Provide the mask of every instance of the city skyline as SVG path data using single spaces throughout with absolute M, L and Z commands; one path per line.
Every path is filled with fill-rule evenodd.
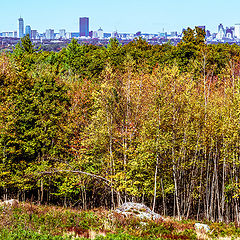
M 43 34 L 50 30 L 61 35 L 63 30 L 65 35 L 66 33 L 70 34 L 72 33 L 74 34 L 79 33 L 79 37 L 88 37 L 88 36 L 92 37 L 94 33 L 99 32 L 99 30 L 103 32 L 102 26 L 98 28 L 100 29 L 90 29 L 89 24 L 90 18 L 88 17 L 84 17 L 82 16 L 78 18 L 78 30 L 73 32 L 69 31 L 66 29 L 60 28 L 62 29 L 57 29 L 53 27 L 50 29 L 51 28 L 47 28 L 42 32 L 41 32 L 37 29 L 33 30 L 30 24 L 25 24 L 24 19 L 21 15 L 19 19 L 18 17 L 17 29 L 13 31 L 9 30 L 5 31 L 2 31 L 2 33 L 10 33 L 17 34 L 17 37 L 21 38 L 27 34 L 31 37 L 31 31 L 36 32 L 39 34 Z M 162 33 L 161 31 L 153 33 L 151 32 L 144 32 L 140 31 L 136 32 L 127 32 L 125 31 L 121 32 L 116 30 L 114 31 L 109 32 L 105 31 L 105 33 L 109 33 L 112 34 L 116 33 L 129 34 L 133 34 L 138 35 L 138 33 L 145 34 L 165 34 L 171 34 L 173 33 L 182 34 L 184 30 L 185 30 L 189 27 L 193 29 L 196 27 L 205 28 L 203 29 L 207 32 L 206 33 L 208 37 L 208 33 L 218 33 L 220 29 L 220 28 L 228 30 L 229 29 L 233 29 L 240 25 L 240 23 L 231 24 L 228 26 L 223 23 L 218 23 L 217 27 L 217 31 L 210 31 L 209 27 L 206 25 L 196 25 L 192 27 L 188 26 L 184 28 L 183 27 L 180 31 L 176 31 L 176 29 L 172 29 L 171 31 L 165 31 L 165 29 L 163 29 Z M 236 35 L 239 36 L 240 33 Z M 234 37 L 234 35 L 231 36 Z
M 115 37 L 122 40 L 132 40 L 136 37 L 142 37 L 146 39 L 155 39 L 154 43 L 163 43 L 162 41 L 158 42 L 157 38 L 158 39 L 174 39 L 177 41 L 182 38 L 184 29 L 180 32 L 174 31 L 170 32 L 149 33 L 143 33 L 140 31 L 136 33 L 123 33 L 115 31 L 111 33 L 105 33 L 101 27 L 96 31 L 89 31 L 89 17 L 79 17 L 79 32 L 67 32 L 66 29 L 61 29 L 57 32 L 55 32 L 55 29 L 46 29 L 46 31 L 42 33 L 38 32 L 38 30 L 33 30 L 30 25 L 25 25 L 25 33 L 24 30 L 24 20 L 21 16 L 18 20 L 18 31 L 0 32 L 0 37 L 15 38 L 21 38 L 25 36 L 25 35 L 29 35 L 31 39 L 36 40 L 63 40 L 75 38 L 80 38 L 103 39 Z M 239 42 L 240 38 L 240 24 L 236 24 L 233 26 L 226 26 L 225 28 L 221 22 L 218 26 L 218 31 L 211 33 L 206 26 L 194 26 L 206 30 L 206 41 L 209 42 L 234 42 Z M 176 42 L 173 43 L 176 44 Z
M 80 16 L 88 16 L 90 20 L 90 30 L 96 30 L 102 27 L 105 32 L 111 32 L 116 30 L 120 32 L 135 32 L 139 31 L 153 33 L 165 31 L 169 32 L 176 31 L 180 32 L 182 28 L 198 26 L 199 25 L 206 25 L 209 30 L 216 31 L 218 24 L 222 23 L 226 26 L 230 26 L 240 22 L 240 16 L 237 11 L 240 7 L 240 2 L 231 0 L 227 2 L 222 0 L 209 2 L 205 0 L 201 1 L 201 3 L 188 0 L 179 1 L 173 0 L 170 4 L 163 1 L 151 0 L 146 2 L 141 0 L 133 0 L 131 1 L 123 0 L 119 3 L 106 0 L 99 1 L 95 0 L 83 1 L 71 0 L 59 3 L 55 0 L 48 1 L 42 0 L 41 4 L 37 4 L 32 1 L 26 0 L 19 1 L 12 0 L 11 4 L 5 1 L 1 4 L 2 12 L 0 16 L 0 32 L 5 31 L 13 31 L 17 29 L 16 17 L 23 17 L 26 25 L 30 25 L 34 29 L 38 29 L 41 33 L 48 29 L 67 29 L 71 32 L 77 32 L 79 27 L 78 22 Z

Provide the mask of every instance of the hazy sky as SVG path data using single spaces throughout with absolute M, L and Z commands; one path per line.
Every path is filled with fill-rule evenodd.
M 130 32 L 134 33 L 138 31 L 153 33 L 162 32 L 164 30 L 169 32 L 175 30 L 179 32 L 186 27 L 193 27 L 196 25 L 205 25 L 212 31 L 217 31 L 217 25 L 222 22 L 224 26 L 231 26 L 236 23 L 240 23 L 240 0 L 139 0 L 63 0 L 0 0 L 0 32 L 17 30 L 17 20 L 21 14 L 24 19 L 24 25 L 29 24 L 32 28 L 42 32 L 49 28 L 53 28 L 56 32 L 62 28 L 72 32 L 78 32 L 78 25 L 79 17 L 86 16 L 90 18 L 90 30 L 96 30 L 101 26 L 105 32 L 111 32 L 115 30 L 119 32 Z

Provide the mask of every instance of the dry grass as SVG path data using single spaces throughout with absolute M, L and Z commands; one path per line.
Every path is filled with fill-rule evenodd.
M 0 229 L 14 229 L 21 225 L 26 230 L 42 233 L 48 232 L 52 235 L 62 235 L 78 237 L 89 239 L 95 239 L 97 235 L 106 236 L 110 233 L 115 235 L 119 232 L 138 237 L 145 237 L 151 239 L 161 238 L 164 239 L 197 239 L 201 240 L 212 239 L 204 230 L 195 230 L 194 221 L 188 221 L 184 220 L 180 221 L 176 219 L 168 217 L 163 220 L 155 221 L 140 220 L 131 216 L 125 217 L 120 214 L 110 212 L 102 208 L 89 211 L 85 211 L 61 207 L 52 206 L 36 205 L 28 203 L 20 203 L 17 207 L 7 208 L 0 210 Z M 214 229 L 213 235 L 221 234 L 221 232 L 227 235 L 235 234 L 238 235 L 234 225 L 228 225 L 213 223 L 210 229 Z M 216 239 L 233 239 L 230 237 L 220 237 Z
M 200 231 L 196 231 L 197 235 L 197 239 L 200 240 L 209 240 L 214 239 L 210 237 L 204 232 Z M 240 238 L 225 237 L 217 237 L 218 240 L 232 240 L 232 239 L 236 240 L 240 240 Z

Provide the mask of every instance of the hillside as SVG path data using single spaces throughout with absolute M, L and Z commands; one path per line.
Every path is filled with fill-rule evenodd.
M 226 44 L 206 45 L 204 32 L 201 28 L 189 29 L 185 30 L 183 40 L 176 46 L 168 44 L 154 46 L 139 38 L 123 46 L 116 39 L 112 39 L 107 47 L 81 44 L 75 39 L 59 52 L 47 52 L 35 47 L 28 37 L 23 38 L 12 53 L 1 53 L 0 58 L 0 196 L 2 200 L 14 198 L 19 201 L 89 210 L 97 208 L 113 209 L 125 202 L 142 202 L 161 215 L 203 221 L 230 223 L 240 224 L 240 181 L 240 120 L 240 46 Z
M 189 220 L 185 220 L 179 221 L 172 218 L 168 218 L 163 221 L 143 220 L 132 217 L 128 217 L 103 209 L 94 209 L 90 211 L 81 211 L 74 209 L 49 206 L 39 206 L 28 203 L 22 203 L 13 208 L 7 207 L 0 207 L 0 239 L 9 240 L 25 240 L 41 239 L 56 240 L 85 239 L 110 240 L 126 240 L 130 239 L 134 240 L 161 239 L 235 239 L 240 238 L 240 231 L 232 224 L 229 225 L 216 223 L 208 223 L 212 232 L 206 233 L 202 230 L 195 230 L 195 221 Z

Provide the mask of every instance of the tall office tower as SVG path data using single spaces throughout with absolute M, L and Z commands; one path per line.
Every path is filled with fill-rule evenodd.
M 30 39 L 32 38 L 31 33 L 31 28 L 28 24 L 25 28 L 25 35 L 29 35 Z
M 24 36 L 24 22 L 23 18 L 20 17 L 18 20 L 19 22 L 19 27 L 18 36 L 19 38 L 23 38 Z
M 216 36 L 217 39 L 222 40 L 225 36 L 226 32 L 222 24 L 221 23 L 218 27 L 218 32 Z
M 89 18 L 87 17 L 83 17 L 79 19 L 79 27 L 80 37 L 83 36 L 88 37 L 89 35 Z
M 234 34 L 236 38 L 240 39 L 240 24 L 235 24 Z
M 223 24 L 219 24 L 218 28 L 218 32 L 222 31 L 225 32 L 225 30 L 223 26 Z

